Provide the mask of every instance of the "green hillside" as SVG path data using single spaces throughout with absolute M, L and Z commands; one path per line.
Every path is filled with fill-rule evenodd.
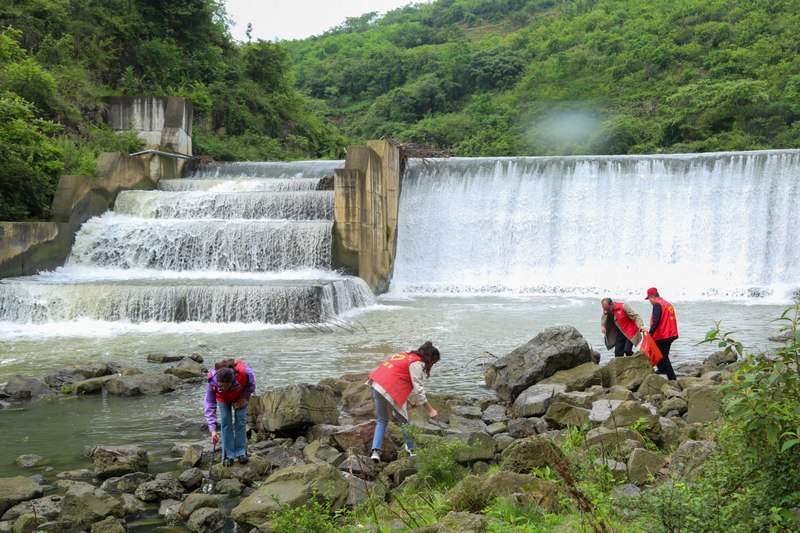
M 289 43 L 300 90 L 324 104 L 327 116 L 354 138 L 386 136 L 439 146 L 461 156 L 504 155 L 663 153 L 798 147 L 800 142 L 800 109 L 799 2 L 783 0 L 443 0 L 405 8 L 376 20 L 368 14 L 320 37 Z
M 140 143 L 134 134 L 115 137 L 101 122 L 102 95 L 168 95 L 189 97 L 195 106 L 194 152 L 221 160 L 255 160 L 341 157 L 346 144 L 383 136 L 431 146 L 460 156 L 511 155 L 666 153 L 799 147 L 800 143 L 800 63 L 796 28 L 800 27 L 800 2 L 785 0 L 443 0 L 400 8 L 379 18 L 370 12 L 320 36 L 292 42 L 237 42 L 232 39 L 222 0 L 13 0 L 0 3 L 0 220 L 45 219 L 55 185 L 61 173 L 92 173 L 100 151 L 137 149 Z

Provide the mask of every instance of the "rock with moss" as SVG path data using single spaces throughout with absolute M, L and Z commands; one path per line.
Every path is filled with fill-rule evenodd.
M 80 482 L 74 482 L 67 491 L 63 499 L 59 520 L 72 523 L 77 528 L 85 528 L 108 517 L 122 518 L 124 513 L 121 499 L 89 484 Z
M 661 455 L 655 452 L 641 448 L 636 448 L 631 454 L 627 465 L 628 477 L 631 482 L 637 485 L 642 485 L 648 482 L 651 478 L 655 477 L 666 463 L 666 459 Z
M 480 514 L 452 511 L 446 514 L 438 523 L 437 533 L 482 533 L 488 530 L 488 520 Z
M 588 409 L 577 407 L 571 404 L 563 402 L 554 402 L 549 407 L 543 418 L 548 424 L 557 429 L 569 427 L 579 427 L 588 423 L 590 412 Z
M 630 357 L 616 357 L 611 360 L 602 368 L 603 376 L 603 386 L 608 387 L 617 386 L 621 386 L 632 391 L 637 390 L 647 377 L 653 375 L 653 369 L 646 357 L 643 355 L 637 355 Z
M 602 385 L 602 371 L 600 366 L 593 362 L 588 362 L 571 369 L 558 371 L 550 377 L 538 382 L 541 384 L 564 384 L 567 392 L 578 391 L 584 391 L 590 387 L 596 385 Z
M 470 475 L 460 481 L 445 495 L 445 499 L 452 510 L 459 511 L 479 512 L 488 506 L 495 498 L 519 494 L 523 494 L 526 502 L 547 512 L 552 512 L 556 503 L 557 488 L 553 483 L 525 474 L 507 471 L 502 471 L 493 474 L 485 475 Z
M 94 460 L 94 472 L 97 477 L 101 479 L 107 479 L 111 477 L 116 477 L 135 472 L 146 472 L 149 465 L 149 460 L 146 450 L 133 445 L 125 445 L 123 446 L 101 446 L 89 447 L 84 451 L 84 455 Z
M 43 492 L 43 488 L 37 483 L 29 478 L 21 476 L 6 478 L 0 478 L 0 516 L 10 508 L 21 502 L 42 496 Z
M 552 467 L 557 463 L 565 462 L 564 455 L 560 448 L 544 435 L 538 435 L 517 440 L 502 452 L 500 460 L 500 469 L 520 473 L 528 473 L 534 470 L 548 466 Z
M 555 395 L 559 393 L 566 392 L 566 385 L 558 383 L 554 384 L 540 384 L 529 387 L 520 393 L 514 401 L 512 408 L 513 414 L 518 417 L 524 417 L 541 416 L 547 411 L 550 404 Z
M 722 394 L 718 385 L 698 384 L 687 389 L 687 422 L 691 424 L 696 422 L 703 423 L 709 422 L 717 419 L 721 413 Z
M 324 385 L 296 384 L 291 386 L 278 387 L 268 391 L 261 395 L 255 403 L 254 413 L 258 428 L 271 432 L 299 432 L 315 424 L 337 424 L 339 415 L 334 392 L 330 387 Z

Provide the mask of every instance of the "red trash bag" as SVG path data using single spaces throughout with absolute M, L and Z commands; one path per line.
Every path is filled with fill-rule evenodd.
M 661 360 L 663 358 L 662 353 L 649 333 L 643 331 L 643 338 L 640 349 L 646 355 L 651 366 L 657 365 Z

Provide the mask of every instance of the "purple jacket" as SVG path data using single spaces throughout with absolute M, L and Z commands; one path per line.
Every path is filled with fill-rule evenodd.
M 207 425 L 210 432 L 217 430 L 217 404 L 215 387 L 219 387 L 217 380 L 217 372 L 216 370 L 209 373 L 208 378 L 208 387 L 204 401 L 204 414 Z M 244 366 L 247 383 L 240 397 L 248 400 L 255 391 L 255 385 L 256 383 L 254 375 L 250 367 L 245 364 Z M 233 384 L 229 390 L 236 391 L 241 385 L 235 379 Z

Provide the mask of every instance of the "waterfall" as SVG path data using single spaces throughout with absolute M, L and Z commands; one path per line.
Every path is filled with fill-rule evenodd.
M 333 191 L 319 190 L 321 177 L 330 176 L 341 161 L 318 162 L 220 164 L 207 167 L 188 178 L 161 181 L 156 191 L 126 191 L 119 195 L 113 211 L 87 221 L 78 232 L 67 265 L 53 272 L 0 281 L 0 321 L 33 324 L 82 320 L 145 322 L 180 322 L 294 324 L 326 322 L 352 309 L 374 304 L 376 300 L 362 279 L 339 275 L 331 270 L 333 211 Z
M 796 208 L 800 174 L 800 150 L 661 156 L 554 157 L 453 159 L 411 162 L 403 183 L 400 205 L 397 254 L 391 291 L 395 293 L 504 293 L 643 294 L 646 287 L 659 286 L 663 293 L 686 298 L 786 296 L 800 287 L 800 211 Z

